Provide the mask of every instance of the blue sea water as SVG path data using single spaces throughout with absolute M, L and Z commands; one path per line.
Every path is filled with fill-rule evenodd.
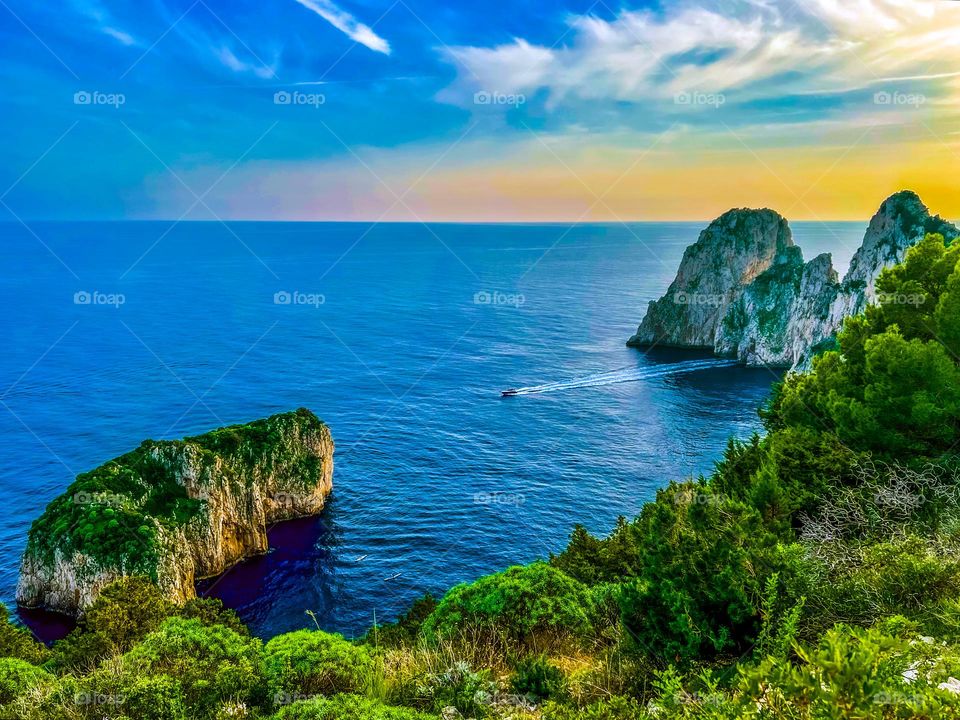
M 278 525 L 270 532 L 272 551 L 200 586 L 202 591 L 225 599 L 262 637 L 311 625 L 310 610 L 323 628 L 354 635 L 401 612 L 417 596 L 561 550 L 574 522 L 605 534 L 620 515 L 633 516 L 667 481 L 709 472 L 730 435 L 745 437 L 759 429 L 756 411 L 778 375 L 768 370 L 704 364 L 698 371 L 674 372 L 706 355 L 673 351 L 647 353 L 624 347 L 651 300 L 663 294 L 687 245 L 695 240 L 702 223 L 643 223 L 627 225 L 477 225 L 121 222 L 0 224 L 0 298 L 5 352 L 0 357 L 0 536 L 0 601 L 13 604 L 19 559 L 30 523 L 77 475 L 149 439 L 175 438 L 305 405 L 330 424 L 336 443 L 334 494 L 321 517 Z M 807 257 L 831 250 L 841 273 L 861 239 L 866 223 L 797 223 L 793 230 Z M 549 392 L 502 399 L 498 391 L 615 372 L 620 381 L 578 383 Z M 46 614 L 22 616 L 47 637 L 63 629 Z

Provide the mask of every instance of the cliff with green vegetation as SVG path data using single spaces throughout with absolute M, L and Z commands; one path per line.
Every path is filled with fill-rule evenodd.
M 772 210 L 733 209 L 714 220 L 686 250 L 675 278 L 662 298 L 651 303 L 639 328 L 628 344 L 638 346 L 655 345 L 670 347 L 713 349 L 717 341 L 717 334 L 729 306 L 741 289 L 767 270 L 793 246 L 793 239 L 786 219 Z
M 809 371 L 788 374 L 761 411 L 766 433 L 730 442 L 710 476 L 669 482 L 634 520 L 621 519 L 606 538 L 576 527 L 566 548 L 555 556 L 456 586 L 439 599 L 425 596 L 394 622 L 353 640 L 307 628 L 264 641 L 251 637 L 233 613 L 208 598 L 172 603 L 150 577 L 125 578 L 103 589 L 72 634 L 48 650 L 0 615 L 0 718 L 15 720 L 480 720 L 937 720 L 960 717 L 960 243 L 930 233 L 875 280 L 876 301 L 846 321 L 834 345 L 814 358 Z
M 713 349 L 720 356 L 733 357 L 750 366 L 764 365 L 794 368 L 807 367 L 814 354 L 831 344 L 844 319 L 862 312 L 868 303 L 876 300 L 875 281 L 884 269 L 902 261 L 907 250 L 929 233 L 941 234 L 950 241 L 960 233 L 955 226 L 931 214 L 914 192 L 904 191 L 887 198 L 873 218 L 842 282 L 834 269 L 830 254 L 823 254 L 806 263 L 784 219 L 769 210 L 732 210 L 714 222 L 686 252 L 677 275 L 664 297 L 651 304 L 642 323 L 628 344 L 640 347 L 663 346 Z
M 332 486 L 334 444 L 327 426 L 305 409 L 176 441 L 145 441 L 136 449 L 78 477 L 62 496 L 57 497 L 33 524 L 22 561 L 17 597 L 21 606 L 46 608 L 69 614 L 82 613 L 105 585 L 121 577 L 137 575 L 152 579 L 169 599 L 182 602 L 194 597 L 195 580 L 221 573 L 239 560 L 268 551 L 266 529 L 271 523 L 319 513 Z

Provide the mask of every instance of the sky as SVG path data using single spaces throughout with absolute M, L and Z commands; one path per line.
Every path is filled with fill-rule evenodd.
M 0 0 L 0 219 L 211 219 L 417 221 L 609 221 L 710 219 L 731 207 L 773 207 L 792 220 L 860 220 L 868 218 L 889 193 L 914 188 L 934 211 L 955 219 L 960 214 L 960 21 L 960 3 L 953 0 L 684 0 L 615 3 L 611 0 L 503 0 L 485 3 L 445 0 Z

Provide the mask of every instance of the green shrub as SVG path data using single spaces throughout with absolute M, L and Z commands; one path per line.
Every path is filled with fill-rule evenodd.
M 592 638 L 602 645 L 614 645 L 620 642 L 623 636 L 621 621 L 620 595 L 624 582 L 618 583 L 608 582 L 591 586 L 588 590 L 589 598 L 589 606 L 594 623 L 594 631 Z
M 168 675 L 177 682 L 187 711 L 191 718 L 211 718 L 221 704 L 228 701 L 237 701 L 252 705 L 265 705 L 268 700 L 268 687 L 262 672 L 263 648 L 260 640 L 241 635 L 222 625 L 205 626 L 200 620 L 173 617 L 166 620 L 159 629 L 149 635 L 123 658 L 125 671 L 137 676 Z
M 206 716 L 190 714 L 184 705 L 180 685 L 173 677 L 164 674 L 146 675 L 124 667 L 121 659 L 111 659 L 92 674 L 84 676 L 66 675 L 43 684 L 16 702 L 4 707 L 0 714 L 2 720 L 191 720 Z
M 960 427 L 960 370 L 956 362 L 960 339 L 960 312 L 954 312 L 960 302 L 959 246 L 945 247 L 943 236 L 931 235 L 908 252 L 903 263 L 885 271 L 876 283 L 880 304 L 869 307 L 864 315 L 848 319 L 838 337 L 838 350 L 825 353 L 814 360 L 811 374 L 791 374 L 777 390 L 765 416 L 770 430 L 794 426 L 833 431 L 845 445 L 886 457 L 936 457 L 953 449 Z M 902 302 L 903 298 L 916 298 L 916 302 Z
M 339 635 L 316 631 L 302 630 L 274 637 L 266 645 L 264 651 L 264 669 L 277 693 L 313 695 L 317 694 L 330 695 L 359 691 L 364 687 L 373 669 L 372 660 L 367 649 L 347 641 Z
M 29 630 L 10 622 L 9 613 L 4 605 L 0 603 L 0 657 L 21 659 L 33 664 L 41 664 L 46 661 L 49 656 L 49 652 L 45 646 L 34 638 Z
M 151 632 L 157 629 L 164 620 L 175 611 L 175 606 L 168 602 L 157 586 L 146 577 L 128 577 L 117 580 L 104 588 L 95 602 L 91 605 L 75 630 L 54 646 L 54 660 L 57 667 L 67 669 L 90 668 L 106 657 L 125 652 Z
M 849 718 L 909 718 L 925 720 L 960 716 L 960 696 L 939 688 L 957 669 L 960 658 L 942 648 L 932 647 L 922 641 L 908 642 L 885 634 L 877 629 L 859 629 L 839 626 L 827 632 L 815 647 L 798 649 L 800 662 L 796 664 L 770 659 L 743 671 L 737 690 L 737 698 L 744 713 L 752 717 L 761 701 L 770 717 L 803 720 L 845 720 Z
M 755 654 L 761 657 L 767 656 L 785 660 L 790 656 L 793 646 L 797 639 L 803 608 L 806 602 L 806 597 L 784 599 L 784 593 L 779 580 L 779 573 L 774 573 L 767 578 L 761 610 L 761 626 L 756 641 Z
M 664 717 L 673 720 L 738 720 L 752 716 L 749 707 L 741 707 L 734 698 L 719 691 L 719 681 L 710 670 L 705 670 L 686 685 L 682 676 L 672 664 L 657 674 L 653 684 L 656 689 L 656 694 L 649 704 L 649 716 L 654 717 Z
M 144 673 L 140 667 L 126 665 L 121 659 L 111 659 L 91 674 L 81 677 L 65 676 L 71 682 L 65 685 L 49 699 L 44 708 L 46 714 L 57 708 L 69 717 L 77 717 L 71 713 L 80 712 L 79 717 L 99 720 L 106 718 L 149 720 L 184 720 L 189 717 L 181 684 L 178 680 L 170 675 Z M 195 717 L 211 717 L 200 714 Z
M 960 592 L 960 562 L 954 549 L 945 551 L 928 540 L 911 536 L 904 538 L 870 544 L 849 542 L 831 546 L 822 545 L 814 549 L 815 554 L 809 562 L 810 580 L 810 614 L 821 630 L 828 629 L 835 621 L 870 625 L 887 616 L 901 614 L 922 621 L 944 601 L 957 597 Z
M 180 684 L 172 677 L 168 675 L 136 677 L 121 687 L 123 701 L 121 705 L 122 712 L 132 718 L 140 718 L 144 720 L 179 720 L 188 716 Z
M 638 573 L 641 561 L 641 552 L 635 526 L 620 516 L 614 529 L 608 537 L 601 539 L 595 538 L 581 525 L 576 525 L 565 550 L 560 555 L 551 557 L 551 564 L 572 577 L 590 585 L 601 583 L 619 582 Z
M 543 720 L 636 720 L 647 717 L 646 707 L 633 698 L 615 696 L 583 707 L 579 707 L 550 702 L 544 704 L 542 716 Z
M 535 700 L 554 699 L 561 697 L 564 693 L 565 685 L 565 679 L 563 673 L 555 666 L 550 663 L 545 657 L 540 656 L 521 659 L 518 663 L 511 681 L 512 688 L 516 693 L 528 696 Z
M 249 630 L 244 624 L 234 610 L 226 608 L 220 598 L 199 597 L 188 600 L 176 613 L 186 619 L 196 618 L 206 625 L 223 625 L 242 635 L 249 635 Z
M 747 443 L 731 436 L 720 460 L 715 463 L 715 470 L 710 479 L 710 483 L 718 493 L 742 499 L 746 494 L 746 490 L 767 456 L 762 437 L 755 432 Z
M 747 503 L 759 512 L 767 528 L 783 539 L 791 540 L 798 515 L 813 513 L 833 487 L 849 482 L 856 455 L 833 435 L 808 428 L 788 427 L 771 433 L 761 441 L 751 445 L 731 443 L 710 482 L 712 491 Z
M 513 645 L 527 646 L 539 639 L 549 641 L 560 638 L 587 638 L 593 633 L 592 612 L 589 593 L 585 585 L 546 563 L 537 562 L 527 566 L 518 566 L 451 589 L 424 623 L 424 631 L 428 637 L 453 637 L 465 633 L 476 633 L 480 636 L 493 637 Z
M 21 659 L 6 657 L 8 658 L 0 658 L 0 705 L 5 705 L 24 695 L 33 689 L 54 683 L 56 678 L 45 671 Z
M 298 702 L 283 708 L 274 716 L 274 720 L 437 720 L 437 716 L 425 714 L 411 709 L 387 706 L 377 701 L 349 694 L 343 694 L 330 698 L 318 698 Z
M 673 484 L 658 493 L 656 501 L 645 506 L 638 522 L 644 554 L 640 576 L 621 587 L 620 600 L 624 624 L 639 649 L 671 661 L 676 657 L 688 660 L 746 649 L 756 635 L 765 578 L 780 569 L 788 576 L 774 536 L 766 530 L 757 511 L 745 504 L 715 493 L 706 485 L 693 483 Z

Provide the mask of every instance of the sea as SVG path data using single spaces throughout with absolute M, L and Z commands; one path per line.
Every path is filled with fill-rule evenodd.
M 0 223 L 0 321 L 4 349 L 0 361 L 0 601 L 14 608 L 18 566 L 30 524 L 75 476 L 135 447 L 144 439 L 173 439 L 306 406 L 328 423 L 336 443 L 334 490 L 322 515 L 271 527 L 270 552 L 199 584 L 200 593 L 220 598 L 262 637 L 316 625 L 351 637 L 397 617 L 418 597 L 562 551 L 575 523 L 600 536 L 612 530 L 619 516 L 634 517 L 668 482 L 710 473 L 730 436 L 745 438 L 761 429 L 757 412 L 781 373 L 733 366 L 702 352 L 626 348 L 650 301 L 665 293 L 686 246 L 695 241 L 703 222 L 607 224 L 420 224 L 145 222 Z M 794 236 L 808 258 L 829 251 L 842 274 L 867 227 L 862 223 L 793 223 Z M 52 613 L 20 612 L 19 617 L 47 640 L 67 632 L 70 622 Z

